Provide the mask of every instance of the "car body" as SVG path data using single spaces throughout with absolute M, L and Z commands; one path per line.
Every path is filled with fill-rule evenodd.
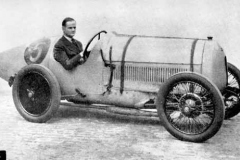
M 222 49 L 217 42 L 209 39 L 180 38 L 174 37 L 137 36 L 118 34 L 113 32 L 103 40 L 96 44 L 85 63 L 70 71 L 64 69 L 53 57 L 53 49 L 54 45 L 60 37 L 46 38 L 39 39 L 28 46 L 23 46 L 23 49 L 16 48 L 16 57 L 20 58 L 13 64 L 6 61 L 3 62 L 1 68 L 11 68 L 11 70 L 1 70 L 0 74 L 5 80 L 9 80 L 10 76 L 14 75 L 23 67 L 27 65 L 26 60 L 30 53 L 32 57 L 35 52 L 28 51 L 32 48 L 38 49 L 37 57 L 44 53 L 38 52 L 46 52 L 45 58 L 40 62 L 35 62 L 39 57 L 30 58 L 30 64 L 37 63 L 47 67 L 52 71 L 58 80 L 61 90 L 62 98 L 77 94 L 75 90 L 77 87 L 83 94 L 90 95 L 84 98 L 76 97 L 80 101 L 88 101 L 92 103 L 97 103 L 112 104 L 127 107 L 143 107 L 144 103 L 155 98 L 161 84 L 171 76 L 179 72 L 191 71 L 202 74 L 210 79 L 222 91 L 225 87 L 227 83 L 226 57 Z M 110 65 L 110 60 L 109 56 L 110 48 L 112 48 L 112 65 L 114 65 L 111 94 L 102 95 L 107 89 L 111 73 L 109 66 L 105 66 L 104 62 Z M 44 44 L 46 49 L 40 49 Z M 25 56 L 21 55 L 20 52 L 25 53 Z M 11 51 L 6 51 L 12 54 L 15 54 Z M 131 42 L 127 43 L 131 37 Z M 125 74 L 122 79 L 121 74 Z M 9 56 L 8 53 L 3 56 Z M 125 57 L 123 61 L 123 53 Z M 103 53 L 101 54 L 101 49 Z
M 211 92 L 213 99 L 203 102 L 206 97 L 199 95 L 202 90 L 200 87 L 199 93 L 192 93 L 192 89 L 188 89 L 190 93 L 184 93 L 177 103 L 184 103 L 184 106 L 202 102 L 202 109 L 206 103 L 214 103 L 218 101 L 213 114 L 218 116 L 209 123 L 209 128 L 214 125 L 213 129 L 205 128 L 199 135 L 195 133 L 186 138 L 189 133 L 180 131 L 178 135 L 171 131 L 177 128 L 166 127 L 168 119 L 160 118 L 166 122 L 165 126 L 172 135 L 182 140 L 193 141 L 203 141 L 213 136 L 219 129 L 222 123 L 224 115 L 224 106 L 221 94 L 227 85 L 227 63 L 225 54 L 219 44 L 210 37 L 206 39 L 190 38 L 153 36 L 135 35 L 119 34 L 115 32 L 108 33 L 104 30 L 92 36 L 84 52 L 85 62 L 72 70 L 66 70 L 53 58 L 53 49 L 54 45 L 60 37 L 42 38 L 28 45 L 21 46 L 1 53 L 0 68 L 0 76 L 11 84 L 15 85 L 13 92 L 14 101 L 20 114 L 26 119 L 33 122 L 44 122 L 48 120 L 56 110 L 52 111 L 47 117 L 41 119 L 42 114 L 38 115 L 25 113 L 27 109 L 19 109 L 24 107 L 24 103 L 28 105 L 29 102 L 23 102 L 20 97 L 28 98 L 35 102 L 34 91 L 29 88 L 24 91 L 25 80 L 28 78 L 33 66 L 33 74 L 41 70 L 40 76 L 44 77 L 49 85 L 51 81 L 47 77 L 54 77 L 53 83 L 57 84 L 55 87 L 59 89 L 61 99 L 77 102 L 83 102 L 116 105 L 122 107 L 127 107 L 139 109 L 150 108 L 157 108 L 159 113 L 161 110 L 159 106 L 166 106 L 165 100 L 171 94 L 167 90 L 177 83 L 186 82 L 189 88 L 198 83 L 195 88 L 201 85 Z M 161 90 L 161 86 L 166 86 L 166 96 L 161 98 L 164 94 Z M 186 107 L 181 111 L 188 115 L 190 107 Z M 8 61 L 17 57 L 17 61 L 10 63 Z M 49 97 L 55 91 L 49 90 Z M 89 45 L 93 45 L 93 49 L 89 50 Z M 21 95 L 21 92 L 26 92 L 26 94 Z M 50 75 L 44 76 L 46 72 Z M 34 75 L 30 80 L 34 79 Z M 170 79 L 169 84 L 166 83 Z M 180 87 L 180 90 L 185 87 Z M 96 40 L 96 43 L 92 42 Z

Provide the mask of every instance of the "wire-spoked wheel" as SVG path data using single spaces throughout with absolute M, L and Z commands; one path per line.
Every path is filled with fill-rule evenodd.
M 233 64 L 229 63 L 228 64 L 228 84 L 224 92 L 223 93 L 225 105 L 225 119 L 229 119 L 237 115 L 240 111 L 240 72 Z
M 56 112 L 59 106 L 61 95 L 59 86 L 57 81 L 54 75 L 45 67 L 38 65 L 30 65 L 21 69 L 17 75 L 14 81 L 13 88 L 12 92 L 15 105 L 19 113 L 28 121 L 40 123 L 48 121 Z
M 217 87 L 213 84 L 206 78 L 198 74 L 194 73 L 190 73 L 186 72 L 177 74 L 169 78 L 161 87 L 158 94 L 157 101 L 156 105 L 157 105 L 158 114 L 163 123 L 164 126 L 172 135 L 181 140 L 195 142 L 202 142 L 210 138 L 215 135 L 220 128 L 222 124 L 224 117 L 224 104 L 222 99 L 221 94 Z

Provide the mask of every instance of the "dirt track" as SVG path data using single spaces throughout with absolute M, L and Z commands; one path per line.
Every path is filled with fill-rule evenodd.
M 136 117 L 131 117 L 123 116 L 94 109 L 90 109 L 61 105 L 56 115 L 48 123 L 42 124 L 31 123 L 24 120 L 18 113 L 13 103 L 11 93 L 11 88 L 7 87 L 7 83 L 0 81 L 0 99 L 1 103 L 0 122 L 0 150 L 6 150 L 8 159 L 16 160 L 19 159 L 27 160 L 44 159 L 58 159 L 62 160 L 83 159 L 92 159 L 96 160 L 101 159 L 149 159 L 202 159 L 240 159 L 240 115 L 231 120 L 225 121 L 220 131 L 211 139 L 204 143 L 198 144 L 179 141 L 173 137 L 166 131 L 158 120 L 153 118 L 146 118 L 142 120 Z

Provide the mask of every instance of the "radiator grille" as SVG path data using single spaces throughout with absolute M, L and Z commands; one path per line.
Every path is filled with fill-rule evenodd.
M 167 67 L 159 67 L 141 66 L 137 66 L 125 65 L 124 76 L 124 80 L 130 81 L 134 81 L 153 82 L 163 82 L 167 79 L 172 75 L 177 73 L 180 72 L 188 71 L 188 69 L 187 68 Z M 113 78 L 117 80 L 119 80 L 121 75 L 121 67 L 119 66 L 118 65 L 114 71 Z

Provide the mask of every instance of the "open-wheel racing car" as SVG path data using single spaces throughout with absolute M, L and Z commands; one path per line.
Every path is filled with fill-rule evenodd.
M 158 115 L 164 126 L 172 135 L 181 140 L 196 142 L 203 142 L 215 135 L 222 125 L 226 111 L 227 118 L 233 117 L 239 103 L 238 91 L 228 83 L 228 69 L 226 57 L 221 46 L 210 37 L 206 39 L 151 36 L 119 34 L 115 32 L 108 33 L 105 31 L 101 31 L 93 36 L 88 43 L 84 51 L 84 56 L 85 62 L 74 69 L 69 71 L 64 69 L 53 57 L 53 46 L 60 37 L 42 38 L 28 45 L 20 46 L 1 53 L 0 76 L 9 82 L 10 86 L 13 85 L 12 92 L 14 103 L 19 113 L 28 121 L 40 123 L 48 121 L 57 111 L 60 104 L 60 100 L 68 100 L 76 103 L 103 104 L 115 105 L 121 107 L 140 109 L 156 109 Z M 13 59 L 17 60 L 13 63 L 8 62 Z M 234 73 L 239 72 L 237 69 Z

